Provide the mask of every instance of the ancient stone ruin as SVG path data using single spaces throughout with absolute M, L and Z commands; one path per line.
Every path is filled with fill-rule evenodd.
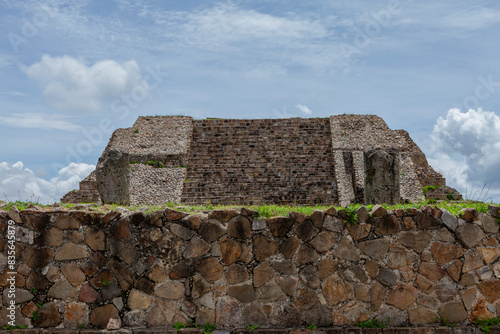
M 128 174 L 120 167 L 113 173 L 93 173 L 80 184 L 80 190 L 72 191 L 63 197 L 62 202 L 112 202 L 116 200 L 106 196 L 116 190 L 126 198 L 119 197 L 118 203 L 145 204 L 163 204 L 167 202 L 227 204 L 289 203 L 302 204 L 337 204 L 364 203 L 365 181 L 364 151 L 378 147 L 392 147 L 398 152 L 399 172 L 399 189 L 392 201 L 417 201 L 424 197 L 422 186 L 437 186 L 426 196 L 438 199 L 461 199 L 460 194 L 445 184 L 445 179 L 429 165 L 423 153 L 404 130 L 391 130 L 381 118 L 373 115 L 336 115 L 329 118 L 253 119 L 216 119 L 196 120 L 183 116 L 139 117 L 132 127 L 115 130 L 100 160 L 105 161 L 111 151 L 116 151 L 129 158 Z M 118 179 L 113 181 L 109 177 L 114 175 Z

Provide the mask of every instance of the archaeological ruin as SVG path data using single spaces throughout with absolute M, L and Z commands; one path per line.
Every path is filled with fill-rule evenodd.
M 65 195 L 61 202 L 79 203 L 84 202 L 107 202 L 138 204 L 162 204 L 169 202 L 192 204 L 258 204 L 262 203 L 327 204 L 338 204 L 343 206 L 352 203 L 363 203 L 365 196 L 365 169 L 364 152 L 378 147 L 393 150 L 398 163 L 397 179 L 399 183 L 393 201 L 415 202 L 424 198 L 423 187 L 428 187 L 427 197 L 438 199 L 461 199 L 461 195 L 455 190 L 446 186 L 444 178 L 429 165 L 424 154 L 404 130 L 390 130 L 382 118 L 372 115 L 336 115 L 328 118 L 254 119 L 216 119 L 194 120 L 190 117 L 178 116 L 139 117 L 132 127 L 115 130 L 97 165 L 97 169 L 80 183 L 80 188 Z

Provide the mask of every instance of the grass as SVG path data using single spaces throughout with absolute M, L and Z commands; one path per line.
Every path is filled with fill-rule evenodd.
M 267 218 L 277 216 L 287 216 L 290 212 L 295 211 L 306 215 L 310 215 L 317 210 L 326 210 L 332 207 L 331 205 L 310 205 L 288 204 L 281 205 L 275 204 L 245 205 L 215 205 L 210 203 L 202 205 L 186 205 L 178 203 L 167 203 L 163 205 L 145 206 L 147 205 L 131 205 L 127 206 L 123 205 L 115 204 L 98 205 L 90 203 L 88 207 L 78 209 L 91 213 L 106 213 L 110 211 L 115 211 L 120 207 L 124 208 L 130 211 L 141 209 L 145 214 L 164 210 L 168 208 L 185 212 L 191 214 L 205 211 L 229 209 L 244 207 L 256 211 L 261 218 Z M 393 210 L 400 209 L 407 210 L 411 208 L 418 209 L 423 205 L 437 206 L 438 208 L 447 210 L 459 218 L 461 210 L 465 208 L 473 208 L 482 213 L 486 213 L 488 209 L 488 204 L 500 205 L 493 203 L 488 203 L 472 201 L 449 201 L 434 203 L 430 200 L 416 203 L 391 205 L 382 205 L 388 210 Z M 51 206 L 33 202 L 25 202 L 18 201 L 7 203 L 2 210 L 9 211 L 14 205 L 20 210 L 28 209 L 28 206 L 35 205 L 46 208 Z M 363 204 L 353 204 L 345 208 L 336 206 L 336 210 L 345 210 L 348 217 L 349 223 L 355 223 L 357 218 L 355 213 Z M 62 208 L 69 209 L 73 209 L 81 204 L 62 203 Z M 372 209 L 374 205 L 365 205 L 368 211 Z
M 493 318 L 482 320 L 477 320 L 477 317 L 475 323 L 479 326 L 483 333 L 488 334 L 490 333 L 492 325 L 493 326 L 500 326 L 500 317 L 493 317 Z

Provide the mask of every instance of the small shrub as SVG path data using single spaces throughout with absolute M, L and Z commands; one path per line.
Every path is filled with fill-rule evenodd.
M 318 327 L 313 324 L 310 325 L 309 324 L 306 328 L 309 330 L 313 330 L 317 328 Z
M 140 130 L 136 129 L 135 128 L 134 133 L 139 133 L 139 131 Z
M 38 291 L 35 287 L 31 287 L 33 288 L 30 288 L 29 292 L 30 290 L 30 294 L 31 292 L 34 296 L 35 295 L 39 292 Z
M 184 328 L 188 327 L 189 326 L 188 324 L 184 324 L 180 322 L 176 322 L 173 327 L 174 327 L 174 328 L 177 332 Z
M 430 186 L 426 186 L 422 187 L 422 190 L 424 194 L 424 196 L 427 196 L 427 193 L 436 189 L 440 187 L 436 185 L 428 185 Z
M 251 324 L 253 325 L 248 325 L 245 327 L 250 328 L 250 332 L 252 332 L 256 329 L 260 328 L 260 327 L 259 325 L 255 325 Z
M 451 192 L 447 194 L 447 199 L 450 200 L 454 200 L 455 198 L 453 193 Z
M 105 280 L 102 280 L 103 287 L 104 286 L 108 286 L 112 283 L 111 282 L 104 279 Z
M 84 329 L 87 325 L 86 323 L 80 323 L 76 326 L 80 329 Z
M 345 209 L 347 216 L 347 223 L 350 224 L 356 224 L 357 222 L 358 216 L 356 212 L 356 207 L 349 207 Z
M 164 168 L 164 164 L 160 161 L 150 161 L 146 164 L 155 168 Z

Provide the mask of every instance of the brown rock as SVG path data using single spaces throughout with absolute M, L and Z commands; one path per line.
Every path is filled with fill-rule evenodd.
M 415 287 L 416 287 L 421 290 L 427 294 L 431 294 L 435 289 L 435 284 L 430 280 L 423 276 L 424 275 L 417 274 L 417 275 L 416 279 L 414 283 Z
M 246 218 L 242 216 L 237 216 L 237 217 L 231 220 L 228 226 L 227 233 L 229 237 L 240 239 L 246 239 L 250 237 L 251 235 L 251 225 L 247 218 Z
M 460 211 L 460 217 L 465 220 L 471 222 L 477 220 L 479 220 L 479 216 L 477 210 L 473 208 L 465 208 Z
M 307 218 L 306 215 L 303 214 L 298 212 L 293 211 L 289 213 L 289 216 L 299 224 L 303 223 L 306 219 Z
M 399 276 L 397 272 L 387 268 L 383 267 L 382 266 L 379 270 L 377 277 L 377 280 L 383 284 L 389 286 L 394 286 L 399 280 Z
M 156 286 L 154 291 L 155 295 L 161 298 L 167 299 L 170 300 L 175 300 L 179 299 L 184 296 L 185 290 L 184 284 L 180 282 L 176 281 L 166 281 Z
M 399 233 L 397 241 L 403 245 L 414 250 L 420 254 L 427 246 L 432 237 L 430 231 L 404 231 Z
M 113 280 L 113 275 L 110 271 L 106 270 L 102 270 L 92 278 L 91 283 L 94 288 L 98 289 L 110 284 Z
M 299 279 L 296 277 L 277 277 L 276 282 L 281 289 L 285 294 L 289 296 L 293 296 L 294 295 L 297 288 Z
M 412 256 L 413 254 L 408 251 L 405 247 L 395 243 L 391 243 L 388 255 L 387 265 L 391 268 L 395 269 L 403 267 L 408 265 L 412 263 L 416 260 L 416 256 Z
M 174 223 L 170 223 L 168 226 L 169 230 L 176 236 L 184 240 L 189 240 L 193 237 L 194 233 L 193 231 L 179 224 Z
M 168 208 L 166 208 L 164 212 L 164 215 L 167 220 L 173 221 L 180 220 L 187 216 L 188 216 L 188 214 Z
M 405 229 L 410 230 L 414 228 L 416 224 L 414 220 L 410 217 L 403 217 L 403 221 L 404 227 Z
M 163 326 L 173 326 L 176 322 L 187 323 L 189 322 L 185 315 L 184 315 L 172 301 L 166 300 L 156 299 L 146 314 L 146 326 L 150 327 Z
M 141 255 L 135 245 L 129 241 L 118 240 L 113 238 L 110 243 L 111 254 L 117 257 L 126 264 L 132 267 L 140 257 Z M 166 237 L 159 242 L 158 245 L 163 256 L 166 260 L 174 262 L 178 260 L 179 254 L 178 256 L 180 245 L 183 243 L 176 243 L 175 241 L 171 240 Z
M 260 297 L 262 303 L 268 303 L 280 300 L 285 300 L 287 297 L 276 282 L 272 281 L 267 283 L 258 289 Z
M 370 290 L 368 285 L 366 284 L 365 284 L 360 283 L 356 284 L 354 289 L 355 293 L 355 298 L 363 302 L 370 302 Z
M 195 275 L 193 279 L 193 286 L 191 291 L 191 295 L 193 299 L 197 299 L 205 294 L 209 291 L 210 291 L 211 287 L 204 279 L 197 275 Z
M 471 315 L 468 320 L 474 323 L 478 321 L 490 319 L 496 316 L 488 310 L 484 298 L 481 298 L 476 304 L 472 310 Z
M 389 248 L 389 241 L 383 237 L 378 239 L 370 240 L 358 243 L 357 245 L 360 250 L 372 258 L 376 260 L 381 261 L 385 256 Z
M 275 271 L 282 275 L 296 275 L 297 273 L 297 269 L 293 261 L 289 260 L 284 260 L 282 261 L 276 261 L 272 263 L 272 265 Z
M 398 233 L 401 229 L 401 225 L 396 216 L 392 215 L 387 215 L 385 216 L 380 218 L 375 221 L 374 228 L 374 233 L 379 236 L 394 235 L 392 234 Z
M 229 221 L 235 217 L 239 216 L 239 213 L 234 210 L 227 209 L 223 210 L 215 210 L 208 214 L 210 219 L 214 219 L 216 220 L 224 223 Z
M 245 267 L 238 264 L 233 264 L 228 267 L 225 277 L 229 284 L 232 284 L 230 285 L 241 283 L 247 281 L 250 277 L 246 268 Z
M 158 262 L 154 264 L 153 264 L 150 269 L 148 275 L 149 279 L 157 283 L 164 281 L 168 276 L 166 267 L 162 264 L 162 263 Z
M 76 243 L 81 243 L 84 239 L 84 238 L 83 234 L 77 231 L 68 231 L 66 234 L 66 236 L 69 242 Z
M 477 276 L 472 272 L 468 273 L 466 273 L 462 275 L 460 282 L 461 285 L 466 286 L 472 286 L 476 284 L 478 280 Z
M 78 286 L 84 283 L 86 279 L 85 275 L 78 267 L 75 262 L 71 262 L 71 263 L 66 264 L 61 270 L 64 275 L 73 286 Z
M 132 289 L 129 295 L 128 300 L 128 304 L 130 309 L 133 310 L 139 309 L 146 310 L 149 308 L 152 302 L 152 297 L 138 290 L 134 289 Z
M 315 210 L 308 218 L 310 219 L 317 228 L 321 228 L 323 225 L 324 218 L 325 214 L 323 211 Z
M 357 225 L 360 225 L 366 223 L 366 222 L 370 217 L 370 215 L 366 207 L 362 206 L 356 210 L 357 218 Z
M 370 231 L 372 226 L 371 224 L 349 224 L 348 223 L 347 228 L 350 234 L 354 241 L 360 240 L 369 236 Z M 358 214 L 358 218 L 359 220 L 359 216 Z
M 329 305 L 334 306 L 340 303 L 351 299 L 353 294 L 353 290 L 351 286 L 338 276 L 334 275 L 324 280 L 322 284 L 322 289 L 326 299 L 328 301 Z
M 318 254 L 315 250 L 310 247 L 306 245 L 300 245 L 299 249 L 298 249 L 295 261 L 297 265 L 302 265 L 304 264 L 316 262 L 318 258 Z
M 308 288 L 301 288 L 296 291 L 296 293 L 292 299 L 292 303 L 297 309 L 306 310 L 311 308 L 318 303 L 318 298 L 314 292 L 314 291 Z
M 470 310 L 474 304 L 475 298 L 477 291 L 478 290 L 474 287 L 475 288 L 469 288 L 465 290 L 461 290 L 460 292 L 460 296 L 463 303 L 467 310 Z
M 327 231 L 322 231 L 311 241 L 308 243 L 312 246 L 320 253 L 324 253 L 332 248 L 336 243 L 337 239 L 335 235 L 331 232 Z
M 106 327 L 109 321 L 109 319 L 114 318 L 119 318 L 119 316 L 118 311 L 114 305 L 110 304 L 103 306 L 97 308 L 92 311 L 91 316 L 91 324 L 98 327 Z
M 458 282 L 460 280 L 461 270 L 462 272 L 463 262 L 459 259 L 457 259 L 449 265 L 446 269 L 447 272 L 454 281 Z
M 185 259 L 190 259 L 199 257 L 205 255 L 210 249 L 210 245 L 202 239 L 200 237 L 194 236 L 190 241 L 183 255 Z
M 40 268 L 44 267 L 53 256 L 55 251 L 51 248 L 45 248 L 39 249 L 32 247 L 26 247 L 21 254 L 22 259 L 24 263 L 31 268 L 35 269 L 36 268 Z
M 100 296 L 98 292 L 91 287 L 87 285 L 84 285 L 80 290 L 80 292 L 78 300 L 82 302 L 89 303 L 93 303 L 99 300 Z
M 233 299 L 228 297 L 223 297 L 218 300 L 216 307 L 216 321 L 217 325 L 223 328 L 236 328 L 241 325 L 241 309 L 239 303 Z
M 417 214 L 417 226 L 421 229 L 425 229 L 430 230 L 437 229 L 441 227 L 441 222 L 437 219 L 431 215 L 427 213 L 419 211 Z
M 455 296 L 457 295 L 457 287 L 456 283 L 450 282 L 441 282 L 436 284 L 436 292 L 438 297 L 441 302 L 445 302 L 450 300 Z
M 183 222 L 187 227 L 192 229 L 193 230 L 197 230 L 200 228 L 201 224 L 201 217 L 198 215 L 192 215 L 185 217 L 183 220 Z
M 483 264 L 482 260 L 478 257 L 470 254 L 466 254 L 464 264 L 462 270 L 463 273 L 467 273 L 471 271 L 475 270 L 483 266 Z
M 40 327 L 44 328 L 51 327 L 56 327 L 60 325 L 62 321 L 60 315 L 54 302 L 50 302 L 46 304 L 45 303 L 42 309 L 38 311 L 38 315 L 37 319 L 34 319 L 33 323 L 35 327 Z
M 376 219 L 382 217 L 386 216 L 388 214 L 387 210 L 380 205 L 378 204 L 376 204 L 372 209 L 370 212 L 370 216 Z
M 135 287 L 136 289 L 145 293 L 149 295 L 153 294 L 155 285 L 153 282 L 146 278 L 142 277 L 135 283 Z
M 298 237 L 304 241 L 304 242 L 308 242 L 312 237 L 316 229 L 311 221 L 308 220 L 296 226 L 294 230 Z
M 209 258 L 204 258 L 193 262 L 193 266 L 198 273 L 210 283 L 214 282 L 221 278 L 223 273 L 223 267 L 215 257 L 207 257 Z
M 417 290 L 413 286 L 409 284 L 399 283 L 389 294 L 387 298 L 386 303 L 394 306 L 401 310 L 405 310 L 416 301 L 417 295 Z
M 71 229 L 79 229 L 80 225 L 78 221 L 74 218 L 70 216 L 64 215 L 58 217 L 53 225 L 55 227 L 62 230 Z
M 422 308 L 418 307 L 420 308 L 415 308 L 408 310 L 409 320 L 412 325 L 423 325 L 427 324 L 436 323 L 439 318 L 438 314 L 434 311 L 431 310 L 427 308 Z
M 115 278 L 118 282 L 120 285 L 121 289 L 125 291 L 128 290 L 134 281 L 134 276 L 130 271 L 117 261 L 114 259 L 112 259 L 109 264 L 110 268 L 113 273 Z
M 63 238 L 63 232 L 60 230 L 56 228 L 50 228 L 49 230 L 42 234 L 43 242 L 44 240 L 44 245 L 54 247 L 60 246 L 62 242 Z
M 129 224 L 129 217 L 125 217 L 115 222 L 111 225 L 110 232 L 113 237 L 120 239 L 130 239 L 132 235 L 132 233 Z
M 441 318 L 448 323 L 460 323 L 467 319 L 467 313 L 464 308 L 463 304 L 460 302 L 452 302 L 440 305 L 438 311 Z
M 100 229 L 95 228 L 91 228 L 86 234 L 86 242 L 89 247 L 93 250 L 96 251 L 101 251 L 105 250 L 105 242 L 106 238 L 104 232 Z
M 267 220 L 268 225 L 271 232 L 274 237 L 278 237 L 281 238 L 286 236 L 293 225 L 294 223 L 293 219 L 289 217 L 272 217 Z
M 294 255 L 298 248 L 300 244 L 300 240 L 296 237 L 292 237 L 285 240 L 280 247 L 280 251 L 286 258 L 291 259 Z
M 55 260 L 59 261 L 74 260 L 78 259 L 85 258 L 87 257 L 87 253 L 86 248 L 85 246 L 72 243 L 68 243 L 64 245 L 63 245 L 59 251 L 55 254 Z
M 484 232 L 481 229 L 478 225 L 470 223 L 465 223 L 457 228 L 456 233 L 459 240 L 468 248 L 472 248 L 478 245 L 485 236 Z
M 445 272 L 443 269 L 436 265 L 428 262 L 422 262 L 419 267 L 418 272 L 420 273 L 429 279 L 435 282 L 439 280 L 445 276 Z
M 32 317 L 33 313 L 37 311 L 38 309 L 38 308 L 33 301 L 31 301 L 22 309 L 22 313 L 27 317 Z M 1 319 L 0 321 L 1 323 Z
M 404 266 L 404 267 L 399 268 L 399 270 L 401 277 L 404 281 L 409 282 L 413 280 L 415 276 L 415 273 L 412 267 L 408 266 Z
M 66 300 L 75 300 L 78 296 L 78 290 L 74 287 L 64 278 L 62 278 L 54 283 L 47 293 L 47 296 L 52 298 Z
M 219 225 L 215 223 L 209 222 L 202 224 L 198 232 L 201 237 L 207 242 L 210 243 L 216 240 L 225 233 L 225 230 Z
M 277 252 L 278 248 L 278 243 L 274 240 L 270 238 L 264 236 L 260 234 L 258 234 L 253 237 L 253 250 L 255 257 L 256 261 L 261 261 L 273 255 Z
M 299 271 L 299 276 L 307 286 L 314 290 L 319 288 L 320 286 L 320 281 L 318 273 L 318 270 L 312 265 L 307 265 Z
M 242 303 L 249 303 L 254 301 L 257 297 L 256 293 L 252 285 L 246 284 L 243 285 L 233 286 L 228 287 L 227 294 L 232 297 L 235 298 Z
M 499 258 L 500 256 L 500 249 L 494 248 L 496 249 L 486 248 L 479 248 L 479 252 L 486 264 L 489 264 L 493 262 Z
M 368 281 L 368 277 L 365 270 L 364 270 L 363 266 L 359 265 L 349 266 L 343 273 L 341 273 L 342 277 L 350 281 L 354 281 L 358 282 L 367 283 Z
M 225 238 L 221 238 L 220 241 L 220 246 L 222 254 L 222 258 L 226 266 L 230 265 L 238 261 L 242 254 L 242 248 L 240 244 L 236 241 L 232 239 Z
M 260 264 L 254 268 L 253 272 L 254 274 L 253 281 L 253 285 L 256 287 L 260 287 L 270 280 L 274 275 L 274 273 L 268 261 L 265 261 Z
M 482 214 L 481 217 L 481 225 L 483 229 L 486 233 L 496 233 L 500 230 L 500 225 L 497 223 L 495 218 L 487 214 Z
M 331 258 L 325 257 L 318 264 L 318 271 L 320 280 L 322 281 L 326 278 L 334 274 L 336 271 L 338 267 L 338 262 L 335 260 Z
M 483 295 L 489 303 L 493 303 L 498 299 L 500 298 L 500 280 L 491 280 L 487 281 L 483 281 L 478 283 L 478 285 Z
M 298 310 L 290 306 L 284 305 L 278 305 L 272 309 L 272 313 L 270 317 L 272 325 L 282 327 L 298 327 L 301 323 L 301 319 L 302 315 L 301 311 Z
M 371 310 L 373 311 L 377 311 L 383 303 L 386 295 L 387 295 L 387 291 L 381 284 L 377 283 L 375 283 L 372 288 L 371 288 L 369 293 L 370 295 L 370 300 Z
M 50 283 L 45 277 L 35 271 L 31 271 L 26 282 L 26 288 L 29 289 L 36 288 L 38 292 L 45 292 L 48 287 L 49 287 Z M 21 278 L 16 276 L 16 284 L 18 283 L 17 279 Z M 19 283 L 22 283 L 22 278 Z
M 439 242 L 433 242 L 431 245 L 431 249 L 434 259 L 438 265 L 443 265 L 448 263 L 453 260 L 463 256 L 463 250 L 461 246 L 456 244 L 451 244 Z
M 186 278 L 192 275 L 193 273 L 193 268 L 186 263 L 184 261 L 173 266 L 172 267 L 169 273 L 169 275 L 170 279 L 175 280 Z
M 365 263 L 365 267 L 368 274 L 372 279 L 376 277 L 378 274 L 378 268 L 379 270 L 378 262 L 377 262 L 367 259 Z
M 344 237 L 338 244 L 336 248 L 333 253 L 337 257 L 339 257 L 346 260 L 355 262 L 359 260 L 360 260 L 360 254 L 359 250 L 355 247 L 354 243 L 348 238 Z M 357 246 L 361 249 L 362 249 L 361 246 Z

